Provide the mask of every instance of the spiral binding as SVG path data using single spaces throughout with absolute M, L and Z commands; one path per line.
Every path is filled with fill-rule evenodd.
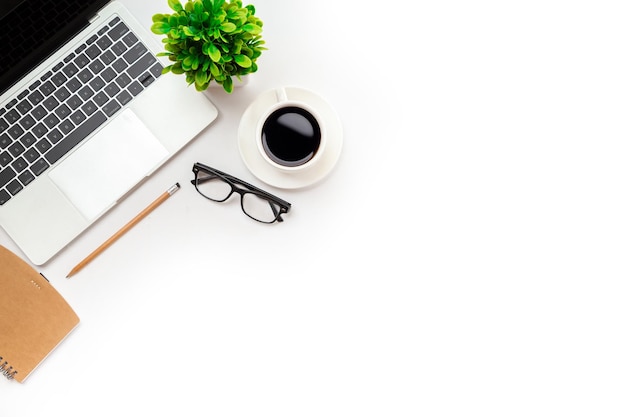
M 3 361 L 3 357 L 1 355 L 0 357 L 0 373 L 10 380 L 14 378 L 14 377 L 17 373 L 17 370 L 13 370 L 13 367 L 9 365 L 7 361 Z

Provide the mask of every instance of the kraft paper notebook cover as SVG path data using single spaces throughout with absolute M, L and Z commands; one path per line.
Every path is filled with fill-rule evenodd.
M 65 300 L 42 275 L 38 273 L 20 258 L 4 247 L 0 246 L 0 372 L 8 378 L 23 382 L 31 373 L 79 323 L 79 318 Z

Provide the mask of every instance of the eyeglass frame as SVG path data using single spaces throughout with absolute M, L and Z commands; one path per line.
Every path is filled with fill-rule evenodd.
M 199 194 L 210 201 L 219 202 L 225 202 L 235 193 L 239 194 L 241 209 L 248 217 L 260 223 L 269 224 L 276 222 L 283 222 L 282 214 L 289 213 L 292 204 L 284 200 L 236 177 L 201 163 L 195 162 L 193 168 L 194 178 L 191 182 Z M 231 190 L 225 198 L 220 200 L 211 198 L 201 192 L 198 188 L 198 173 L 201 171 L 219 178 L 230 186 Z M 245 194 L 253 194 L 268 201 L 275 215 L 274 221 L 263 221 L 256 218 L 247 213 L 243 205 L 243 198 Z M 277 205 L 279 209 L 277 213 L 276 209 Z M 244 189 L 239 186 L 248 188 Z

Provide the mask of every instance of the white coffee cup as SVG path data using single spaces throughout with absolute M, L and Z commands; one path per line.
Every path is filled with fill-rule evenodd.
M 256 139 L 259 151 L 267 163 L 281 171 L 288 172 L 297 172 L 315 165 L 320 158 L 326 145 L 326 128 L 319 114 L 309 105 L 301 101 L 289 99 L 284 88 L 275 89 L 277 102 L 267 109 L 259 120 L 256 131 Z

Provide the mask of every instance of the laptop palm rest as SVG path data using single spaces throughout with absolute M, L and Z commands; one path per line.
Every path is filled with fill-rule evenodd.
M 49 177 L 87 220 L 96 219 L 156 168 L 168 155 L 167 150 L 130 109 L 125 109 L 102 130 L 97 133 L 49 173 Z

